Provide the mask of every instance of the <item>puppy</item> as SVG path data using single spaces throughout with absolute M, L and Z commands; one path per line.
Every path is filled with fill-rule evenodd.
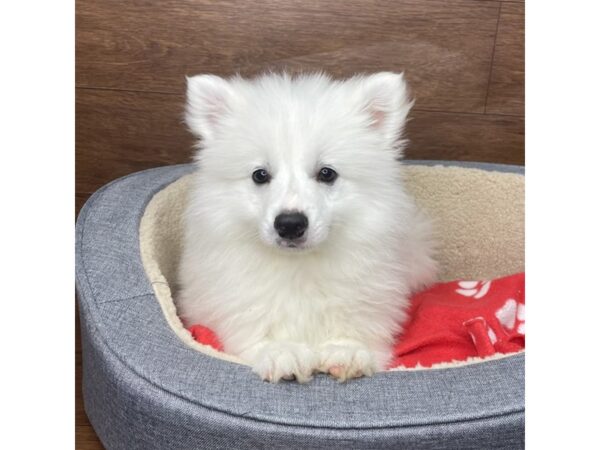
M 260 377 L 271 382 L 294 378 L 299 382 L 307 382 L 315 372 L 325 372 L 342 381 L 384 370 L 390 359 L 395 337 L 402 331 L 410 294 L 435 280 L 436 265 L 432 256 L 431 226 L 404 189 L 400 158 L 403 146 L 401 135 L 411 104 L 402 74 L 382 73 L 336 81 L 323 74 L 290 75 L 267 74 L 251 80 L 203 75 L 188 78 L 186 122 L 190 130 L 201 139 L 195 159 L 197 166 L 184 216 L 184 240 L 179 272 L 178 312 L 185 325 L 200 323 L 215 331 L 227 352 L 246 360 Z

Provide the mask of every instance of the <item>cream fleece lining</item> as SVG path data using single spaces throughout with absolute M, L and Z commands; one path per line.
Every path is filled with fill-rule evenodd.
M 517 174 L 485 171 L 480 169 L 436 166 L 405 166 L 405 178 L 408 189 L 422 206 L 435 221 L 439 246 L 437 258 L 441 267 L 440 280 L 467 279 L 489 279 L 524 271 L 524 176 Z M 186 175 L 157 193 L 148 204 L 140 224 L 140 245 L 142 262 L 167 321 L 176 334 L 189 346 L 208 355 L 228 361 L 244 364 L 239 358 L 216 350 L 209 346 L 199 344 L 183 326 L 176 313 L 170 286 L 176 279 L 178 259 L 181 252 L 182 214 L 192 175 Z M 481 362 L 482 358 L 471 358 L 465 361 L 436 364 L 432 368 L 445 368 Z M 422 370 L 422 368 L 409 369 L 401 367 L 392 370 Z M 498 354 L 486 359 L 495 359 L 506 356 Z

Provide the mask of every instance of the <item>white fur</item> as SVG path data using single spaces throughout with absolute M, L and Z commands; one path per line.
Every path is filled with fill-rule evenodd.
M 403 189 L 400 136 L 411 104 L 402 74 L 382 73 L 336 81 L 323 74 L 299 75 L 269 74 L 250 81 L 237 77 L 227 80 L 207 74 L 188 78 L 187 125 L 201 139 L 196 159 L 198 168 L 186 210 L 183 252 L 179 270 L 178 311 L 185 325 L 200 323 L 213 329 L 223 342 L 225 351 L 244 358 L 262 378 L 273 382 L 294 377 L 301 382 L 309 380 L 314 371 L 327 372 L 341 380 L 386 369 L 395 337 L 402 329 L 409 293 L 434 281 L 436 268 L 432 255 L 429 223 Z M 305 243 L 298 249 L 280 247 L 273 224 L 276 214 L 291 210 L 303 211 L 310 220 Z M 316 175 L 322 166 L 334 168 L 340 176 L 332 186 L 317 181 Z M 263 167 L 273 175 L 270 183 L 258 185 L 252 181 L 252 172 Z

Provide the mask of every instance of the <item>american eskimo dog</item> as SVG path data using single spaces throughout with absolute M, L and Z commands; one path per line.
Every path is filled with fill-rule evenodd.
M 246 360 L 260 377 L 271 382 L 292 378 L 305 383 L 316 372 L 324 372 L 342 381 L 384 370 L 390 359 L 394 339 L 402 330 L 410 293 L 433 282 L 436 274 L 430 224 L 406 192 L 403 183 L 403 167 L 399 161 L 403 148 L 402 132 L 412 104 L 402 74 L 384 72 L 335 81 L 325 74 L 288 75 L 271 73 L 249 80 L 238 77 L 226 79 L 211 75 L 188 77 L 186 121 L 190 130 L 200 139 L 195 159 L 197 166 L 184 218 L 183 251 L 179 269 L 178 313 L 186 326 L 199 323 L 215 331 L 227 352 Z

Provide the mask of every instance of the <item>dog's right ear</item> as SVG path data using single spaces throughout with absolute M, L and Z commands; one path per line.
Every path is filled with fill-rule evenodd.
M 187 104 L 185 118 L 186 123 L 189 128 L 196 136 L 201 137 L 206 140 L 213 138 L 223 119 L 227 115 L 230 110 L 233 95 L 230 83 L 226 80 L 220 77 L 212 75 L 199 75 L 191 77 L 187 77 Z

